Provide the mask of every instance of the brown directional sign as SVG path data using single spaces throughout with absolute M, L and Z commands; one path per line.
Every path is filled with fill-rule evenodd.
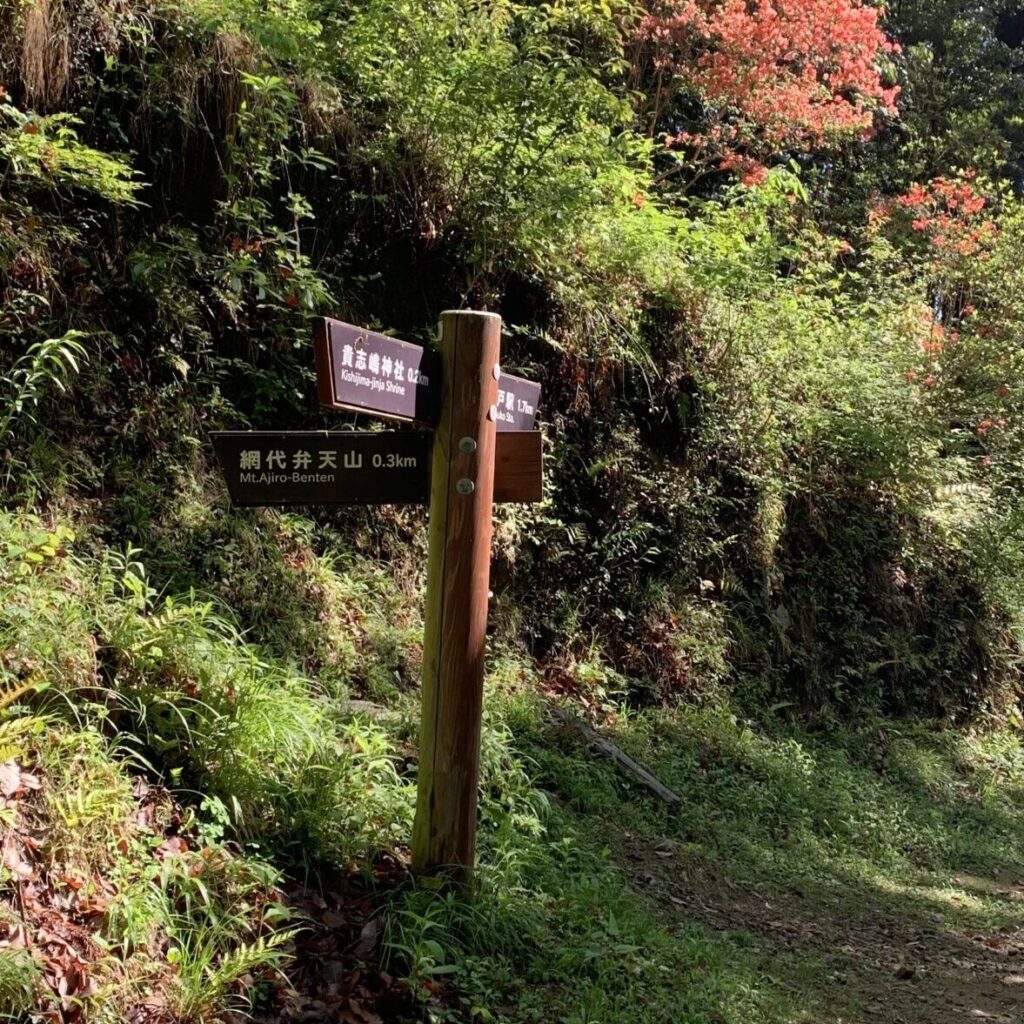
M 330 318 L 319 318 L 314 321 L 314 350 L 319 403 L 331 408 L 368 413 L 386 418 L 434 423 L 440 392 L 440 383 L 435 356 L 422 347 Z M 511 374 L 500 373 L 496 407 L 498 432 L 536 430 L 541 392 L 541 385 Z
M 371 432 L 307 432 L 227 431 L 211 433 L 214 449 L 225 476 L 233 503 L 245 506 L 272 506 L 326 504 L 423 504 L 428 500 L 431 434 L 419 431 Z M 495 458 L 494 500 L 503 504 L 542 501 L 542 435 L 537 431 L 498 433 Z
M 499 379 L 497 410 L 497 431 L 531 431 L 536 429 L 542 388 L 539 384 L 513 375 L 502 372 Z
M 264 506 L 321 504 L 423 504 L 428 493 L 430 434 L 417 431 L 374 432 L 295 432 L 231 431 L 212 433 L 215 452 L 223 470 L 231 497 L 237 505 Z
M 494 502 L 540 501 L 543 493 L 542 438 L 537 425 L 541 386 L 500 370 L 501 319 L 494 313 L 459 310 L 442 313 L 437 356 L 431 357 L 420 347 L 325 317 L 315 322 L 314 343 L 319 400 L 324 406 L 431 424 L 433 432 L 217 431 L 211 437 L 234 503 L 254 506 L 338 504 L 430 503 L 418 787 L 412 846 L 412 871 L 465 885 L 471 880 L 474 862 Z
M 434 357 L 422 347 L 333 319 L 319 318 L 314 321 L 314 350 L 319 400 L 321 404 L 332 408 L 371 413 L 382 417 L 413 421 L 432 422 L 436 417 L 434 406 L 438 392 Z
M 543 499 L 542 433 L 537 430 L 500 431 L 496 434 L 494 496 L 493 500 L 498 503 L 515 503 L 538 502 Z

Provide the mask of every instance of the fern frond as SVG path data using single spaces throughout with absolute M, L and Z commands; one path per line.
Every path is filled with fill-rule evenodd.
M 37 716 L 12 717 L 0 717 L 0 763 L 24 754 L 26 738 L 40 729 L 43 720 Z M 0 683 L 0 715 L 26 695 L 39 689 L 44 685 L 44 681 L 38 673 L 34 673 L 21 683 L 7 684 Z
M 251 943 L 244 944 L 222 956 L 218 963 L 208 970 L 208 984 L 213 991 L 224 992 L 236 981 L 248 972 L 265 967 L 276 967 L 288 957 L 280 947 L 295 937 L 298 931 L 293 929 L 274 933 L 267 937 L 262 937 Z
M 12 758 L 24 755 L 26 748 L 25 740 L 40 729 L 43 720 L 37 717 L 21 717 L 0 722 L 0 763 L 7 761 Z
M 0 687 L 0 710 L 4 710 L 9 707 L 22 697 L 31 692 L 40 688 L 44 683 L 38 673 L 34 673 L 22 683 L 17 685 Z

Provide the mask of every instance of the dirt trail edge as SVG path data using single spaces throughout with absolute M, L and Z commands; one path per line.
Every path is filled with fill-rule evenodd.
M 897 916 L 881 907 L 817 899 L 795 889 L 770 889 L 762 885 L 739 884 L 705 862 L 691 857 L 673 841 L 653 842 L 626 833 L 616 845 L 616 855 L 637 893 L 646 898 L 659 918 L 676 925 L 695 920 L 716 932 L 748 932 L 782 955 L 812 955 L 826 966 L 829 983 L 821 992 L 820 1022 L 869 1022 L 883 1024 L 954 1024 L 982 1020 L 1014 1024 L 1024 1024 L 1024 927 L 1013 933 L 959 934 L 943 929 L 940 921 Z M 1006 898 L 1024 899 L 1024 879 L 1006 888 Z

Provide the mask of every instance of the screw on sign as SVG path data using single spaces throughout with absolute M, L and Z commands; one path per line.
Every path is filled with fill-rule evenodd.
M 226 431 L 211 435 L 234 503 L 244 505 L 423 503 L 429 497 L 429 532 L 418 791 L 413 837 L 413 867 L 420 876 L 440 875 L 460 885 L 471 880 L 474 858 L 493 503 L 542 500 L 542 436 L 536 428 L 541 386 L 499 370 L 501 319 L 495 314 L 451 310 L 441 315 L 439 353 L 337 321 L 321 319 L 313 327 L 319 401 L 328 407 L 435 425 L 433 431 L 332 432 Z

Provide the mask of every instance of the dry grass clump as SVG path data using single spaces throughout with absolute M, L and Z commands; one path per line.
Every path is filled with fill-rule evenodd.
M 48 112 L 61 108 L 84 80 L 89 66 L 99 51 L 109 56 L 116 55 L 126 39 L 150 22 L 148 5 L 129 0 L 3 0 L 0 4 L 0 75 L 6 88 L 36 110 Z

